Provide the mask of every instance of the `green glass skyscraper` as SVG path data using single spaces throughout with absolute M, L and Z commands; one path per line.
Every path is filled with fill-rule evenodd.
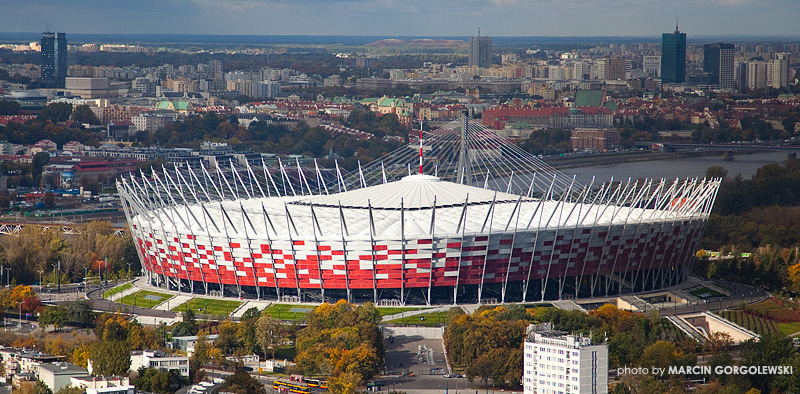
M 55 33 L 47 31 L 42 34 L 41 45 L 41 82 L 43 87 L 50 88 L 64 88 L 68 65 L 67 58 L 67 42 L 65 33 Z
M 662 52 L 661 67 L 662 83 L 684 83 L 686 79 L 686 33 L 679 32 L 677 23 L 675 33 L 666 33 L 662 34 Z

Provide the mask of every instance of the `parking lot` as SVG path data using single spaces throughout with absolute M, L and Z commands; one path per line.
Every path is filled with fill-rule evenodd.
M 404 391 L 408 393 L 454 393 L 459 390 L 464 391 L 472 386 L 465 378 L 446 378 L 442 375 L 449 373 L 444 359 L 443 344 L 441 340 L 425 339 L 418 337 L 397 336 L 391 341 L 387 338 L 384 343 L 386 350 L 386 372 L 387 378 L 377 381 L 383 384 L 380 391 Z

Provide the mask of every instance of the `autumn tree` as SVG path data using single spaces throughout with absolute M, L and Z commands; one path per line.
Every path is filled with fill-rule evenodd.
M 309 375 L 328 375 L 337 380 L 347 379 L 348 384 L 359 385 L 372 378 L 382 369 L 384 357 L 383 338 L 379 329 L 380 314 L 372 303 L 366 303 L 357 307 L 341 299 L 335 304 L 324 303 L 308 314 L 309 325 L 297 333 L 296 346 L 299 353 L 295 359 L 298 369 Z
M 270 355 L 273 360 L 275 357 L 275 350 L 281 341 L 283 332 L 284 332 L 282 323 L 265 312 L 258 318 L 256 328 L 256 334 L 257 340 L 265 356 Z

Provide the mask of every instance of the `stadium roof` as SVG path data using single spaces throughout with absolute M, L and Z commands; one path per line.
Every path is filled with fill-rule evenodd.
M 331 195 L 312 196 L 292 203 L 294 204 L 337 207 L 341 204 L 344 208 L 383 209 L 399 210 L 402 202 L 404 209 L 430 209 L 435 203 L 437 207 L 463 206 L 466 200 L 470 205 L 481 204 L 489 204 L 494 200 L 498 202 L 515 202 L 520 199 L 518 195 L 508 194 L 480 188 L 443 181 L 437 177 L 429 175 L 418 174 L 404 177 L 399 181 L 379 185 L 367 188 L 359 189 Z

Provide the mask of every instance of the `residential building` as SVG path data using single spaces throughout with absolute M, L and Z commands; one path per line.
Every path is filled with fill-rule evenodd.
M 604 151 L 618 149 L 620 146 L 620 138 L 619 131 L 614 128 L 576 128 L 571 131 L 571 136 L 572 150 L 581 151 L 587 150 L 592 151 Z
M 662 33 L 661 75 L 663 83 L 684 83 L 686 79 L 686 33 L 679 32 L 677 24 L 674 33 Z
M 703 71 L 708 74 L 708 83 L 711 85 L 719 85 L 720 88 L 729 90 L 733 89 L 734 83 L 734 44 L 728 43 L 715 43 L 704 45 Z
M 608 394 L 608 346 L 604 344 L 592 344 L 590 338 L 571 335 L 566 332 L 552 330 L 552 322 L 537 325 L 528 325 L 524 346 L 523 387 L 524 394 L 582 394 L 586 393 L 597 394 Z
M 51 363 L 65 360 L 66 356 L 55 356 L 24 348 L 0 347 L 0 360 L 4 365 L 5 374 L 35 373 L 40 365 L 44 363 Z
M 788 87 L 791 79 L 790 72 L 793 70 L 789 67 L 790 63 L 790 54 L 786 53 L 776 53 L 773 59 L 770 59 L 767 70 L 767 74 L 768 86 L 777 89 Z
M 130 384 L 129 378 L 125 377 L 104 377 L 88 376 L 86 377 L 74 377 L 70 379 L 71 386 L 85 389 L 85 394 L 134 394 L 135 390 L 134 386 Z
M 490 67 L 492 63 L 492 37 L 481 37 L 480 34 L 476 37 L 470 37 L 469 41 L 468 58 L 468 66 L 486 67 Z
M 271 99 L 279 95 L 281 91 L 281 84 L 277 81 L 272 81 L 267 80 L 258 82 L 255 86 L 252 98 L 267 98 Z
M 62 362 L 57 363 L 46 363 L 39 365 L 38 372 L 38 379 L 48 387 L 53 393 L 63 388 L 71 385 L 71 378 L 81 377 L 88 378 L 89 374 L 87 370 L 70 363 Z
M 67 41 L 65 33 L 55 33 L 47 31 L 42 34 L 41 45 L 41 80 L 43 87 L 52 88 L 64 88 L 68 69 L 67 54 Z
M 604 75 L 598 79 L 613 80 L 626 80 L 626 63 L 625 59 L 616 57 L 612 57 L 610 58 L 606 58 L 602 60 L 604 67 Z
M 750 61 L 743 64 L 746 68 L 744 75 L 747 77 L 745 78 L 740 85 L 745 88 L 755 90 L 765 89 L 767 86 L 767 79 L 769 63 L 765 61 Z
M 131 360 L 130 371 L 137 371 L 141 368 L 157 368 L 163 370 L 177 370 L 182 376 L 189 377 L 189 357 L 183 356 L 167 356 L 165 352 L 156 350 L 143 350 L 141 351 L 132 351 L 130 356 Z
M 178 337 L 172 337 L 172 350 L 180 350 L 186 352 L 187 356 L 191 357 L 193 353 L 199 337 L 197 336 L 182 336 Z M 206 335 L 206 339 L 208 343 L 211 343 L 218 338 L 217 334 Z
M 141 131 L 143 130 L 152 133 L 159 129 L 163 129 L 169 123 L 177 121 L 178 117 L 178 113 L 169 111 L 158 111 L 154 112 L 144 112 L 131 118 L 131 122 L 132 122 L 136 131 Z

